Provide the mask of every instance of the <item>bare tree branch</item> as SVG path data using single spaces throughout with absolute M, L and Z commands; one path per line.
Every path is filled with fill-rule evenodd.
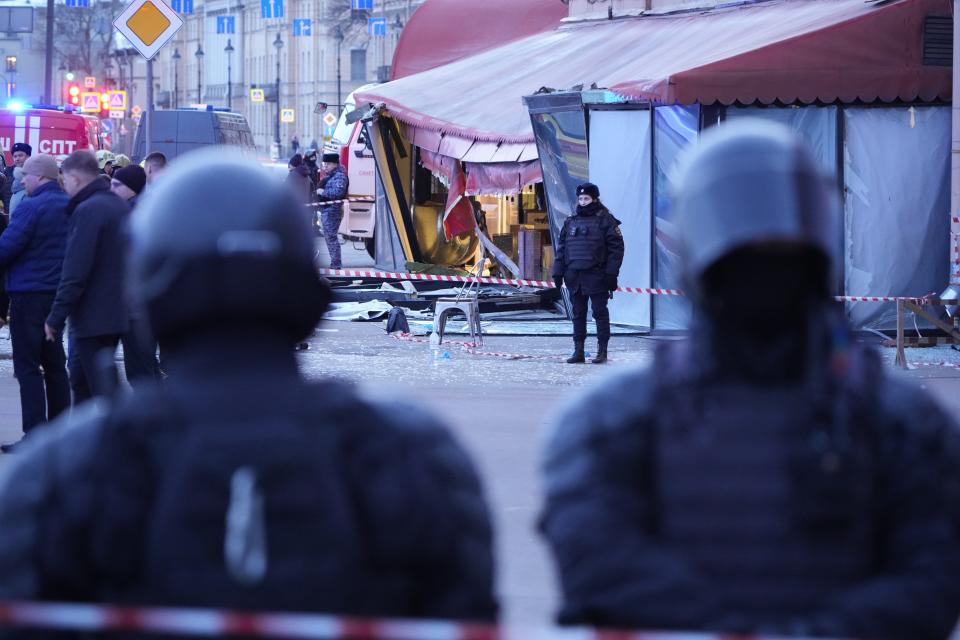
M 58 6 L 55 15 L 55 52 L 70 70 L 103 77 L 105 68 L 105 62 L 114 51 L 113 19 L 120 12 L 118 0 L 93 0 L 89 7 L 74 7 Z

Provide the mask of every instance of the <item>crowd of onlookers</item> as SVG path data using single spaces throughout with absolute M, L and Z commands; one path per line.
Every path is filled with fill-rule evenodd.
M 286 181 L 293 191 L 297 199 L 305 206 L 311 226 L 322 233 L 330 256 L 330 269 L 342 269 L 342 256 L 338 233 L 344 214 L 344 200 L 349 194 L 349 179 L 345 168 L 340 165 L 340 155 L 334 152 L 323 152 L 321 159 L 322 164 L 318 166 L 317 160 L 318 152 L 315 147 L 311 147 L 304 154 L 294 153 L 288 163 L 288 173 Z
M 52 155 L 35 154 L 28 143 L 15 143 L 12 148 L 13 165 L 6 171 L 2 195 L 5 214 L 3 231 L 0 235 L 0 270 L 6 274 L 0 321 L 9 324 L 15 375 L 20 387 L 23 433 L 28 436 L 35 426 L 56 417 L 73 403 L 111 392 L 118 378 L 113 366 L 113 353 L 122 342 L 126 377 L 133 383 L 160 377 L 157 346 L 139 316 L 131 310 L 124 286 L 128 223 L 142 192 L 150 187 L 166 166 L 166 157 L 159 153 L 149 154 L 142 166 L 130 163 L 129 158 L 106 151 L 76 151 L 59 164 Z M 12 451 L 18 443 L 3 443 L 3 451 Z

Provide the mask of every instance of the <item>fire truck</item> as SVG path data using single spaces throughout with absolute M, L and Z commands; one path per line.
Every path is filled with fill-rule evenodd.
M 13 108 L 9 107 L 0 109 L 0 148 L 3 152 L 4 166 L 12 165 L 11 147 L 14 143 L 25 142 L 31 146 L 34 154 L 50 154 L 60 161 L 74 151 L 82 149 L 96 150 L 103 148 L 102 132 L 99 119 L 95 116 L 81 114 L 55 107 L 35 107 Z

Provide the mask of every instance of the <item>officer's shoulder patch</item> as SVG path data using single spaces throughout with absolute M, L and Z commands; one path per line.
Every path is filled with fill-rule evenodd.
M 614 227 L 615 232 L 617 235 L 622 237 L 622 233 L 621 229 L 619 225 L 618 225 Z

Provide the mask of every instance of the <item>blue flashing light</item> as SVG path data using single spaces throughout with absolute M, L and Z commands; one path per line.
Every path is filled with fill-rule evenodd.
M 7 103 L 6 108 L 11 111 L 17 112 L 21 112 L 30 108 L 30 105 L 26 104 L 20 100 L 13 99 Z

